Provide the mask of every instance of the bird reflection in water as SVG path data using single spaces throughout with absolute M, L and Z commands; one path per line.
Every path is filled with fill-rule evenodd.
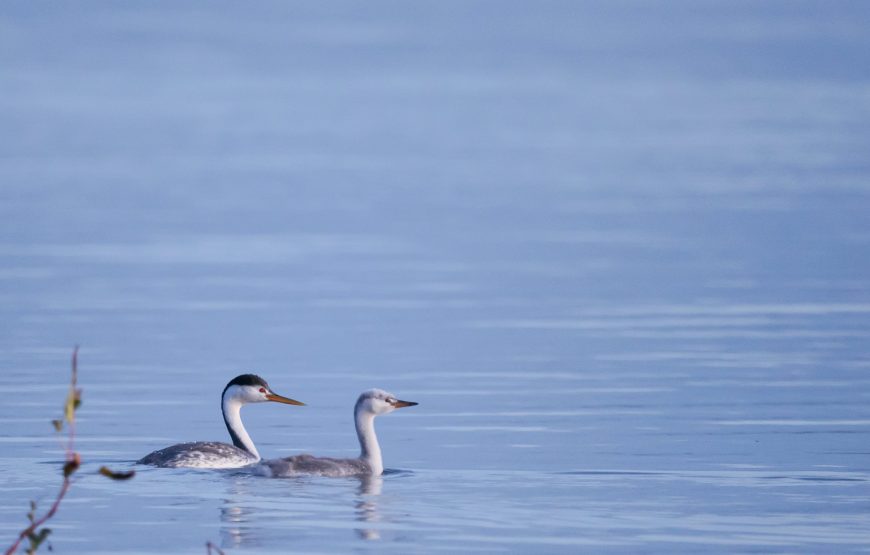
M 220 532 L 220 545 L 221 549 L 255 548 L 259 546 L 262 540 L 257 530 L 257 508 L 246 501 L 251 499 L 255 489 L 244 479 L 234 479 L 229 483 L 220 512 L 221 527 Z M 346 495 L 353 495 L 354 517 L 358 524 L 355 528 L 356 535 L 362 540 L 381 540 L 380 524 L 384 519 L 379 503 L 384 481 L 381 476 L 364 475 L 352 479 L 347 485 L 351 486 L 354 480 L 359 482 L 354 495 L 346 489 Z M 311 483 L 299 482 L 300 487 L 310 487 Z
M 381 538 L 380 531 L 377 527 L 367 527 L 365 524 L 381 522 L 381 517 L 377 501 L 382 492 L 383 480 L 382 476 L 373 476 L 369 475 L 359 477 L 360 483 L 357 492 L 358 496 L 355 504 L 356 514 L 356 520 L 364 524 L 355 530 L 361 539 L 368 540 L 378 540 Z
M 251 517 L 253 511 L 249 508 L 243 506 L 241 500 L 250 498 L 251 492 L 244 479 L 233 479 L 230 483 L 223 505 L 220 509 L 221 529 L 221 548 L 239 548 L 245 546 L 250 547 L 257 544 L 256 536 L 250 528 Z

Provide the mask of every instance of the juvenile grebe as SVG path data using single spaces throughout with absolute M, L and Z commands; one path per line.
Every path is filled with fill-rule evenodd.
M 418 403 L 399 400 L 392 394 L 379 389 L 372 389 L 361 394 L 356 403 L 354 410 L 355 425 L 361 448 L 360 457 L 351 459 L 339 459 L 313 456 L 305 454 L 279 459 L 265 460 L 253 468 L 256 473 L 271 477 L 282 477 L 310 474 L 335 477 L 361 475 L 380 476 L 384 470 L 381 452 L 374 428 L 374 417 L 389 413 L 399 408 L 418 405 Z

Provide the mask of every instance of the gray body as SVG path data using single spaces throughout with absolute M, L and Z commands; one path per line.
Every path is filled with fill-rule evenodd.
M 373 473 L 370 464 L 361 458 L 341 459 L 322 457 L 317 457 L 305 454 L 289 457 L 262 461 L 261 466 L 268 468 L 268 473 L 272 476 L 316 475 L 338 477 L 348 476 L 369 475 Z
M 169 468 L 188 467 L 213 468 L 222 466 L 229 468 L 249 465 L 257 462 L 259 458 L 241 448 L 223 442 L 189 442 L 174 445 L 155 451 L 138 460 L 136 464 L 143 464 Z

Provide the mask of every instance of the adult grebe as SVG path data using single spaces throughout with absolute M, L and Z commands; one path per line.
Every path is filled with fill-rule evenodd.
M 224 420 L 234 445 L 218 442 L 192 442 L 173 445 L 153 452 L 138 460 L 137 464 L 146 464 L 164 467 L 231 468 L 240 467 L 260 461 L 260 456 L 253 442 L 243 426 L 240 416 L 240 409 L 245 404 L 271 401 L 293 405 L 304 405 L 304 403 L 273 393 L 266 381 L 254 374 L 244 374 L 236 377 L 228 383 L 222 394 L 221 405 Z
M 398 408 L 414 406 L 419 403 L 399 400 L 392 394 L 379 389 L 372 389 L 361 394 L 356 403 L 354 410 L 355 425 L 361 448 L 360 457 L 351 459 L 338 459 L 312 456 L 304 454 L 285 458 L 261 461 L 253 470 L 259 474 L 271 477 L 283 477 L 310 474 L 328 476 L 381 475 L 384 469 L 381 452 L 374 428 L 374 420 L 376 416 L 389 413 Z

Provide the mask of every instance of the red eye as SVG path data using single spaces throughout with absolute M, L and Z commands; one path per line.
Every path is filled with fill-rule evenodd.
M 266 392 L 265 388 L 261 388 L 263 387 L 259 388 L 259 392 L 263 393 L 267 393 Z

